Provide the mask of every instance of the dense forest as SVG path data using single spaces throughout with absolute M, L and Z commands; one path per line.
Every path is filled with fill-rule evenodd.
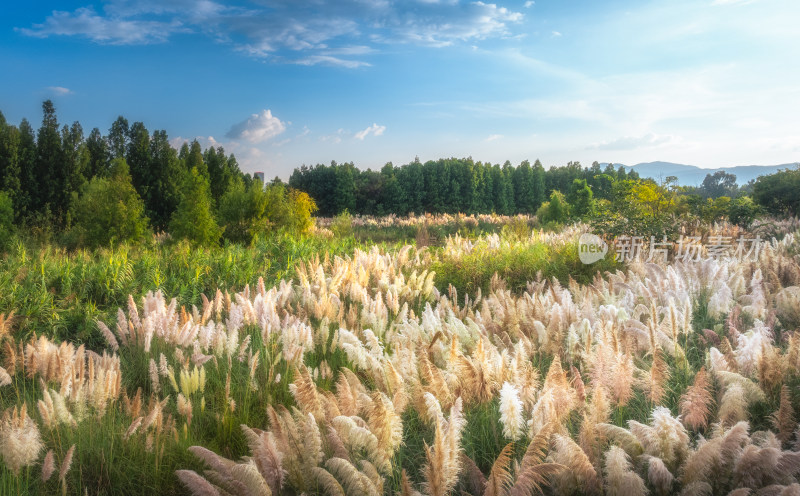
M 5 240 L 14 229 L 48 239 L 55 237 L 68 247 L 106 245 L 117 242 L 142 240 L 150 232 L 168 232 L 171 237 L 209 246 L 222 240 L 246 243 L 280 227 L 302 232 L 312 226 L 311 213 L 326 216 L 344 214 L 378 215 L 420 213 L 462 213 L 535 214 L 543 224 L 580 220 L 592 222 L 604 232 L 615 234 L 637 230 L 643 234 L 663 234 L 677 227 L 676 220 L 711 222 L 724 219 L 747 226 L 760 212 L 796 216 L 800 208 L 797 192 L 800 187 L 800 170 L 785 170 L 739 187 L 735 176 L 722 172 L 708 175 L 700 187 L 681 187 L 671 176 L 660 181 L 640 178 L 636 173 L 595 162 L 588 168 L 577 162 L 547 169 L 538 161 L 501 165 L 454 158 L 410 163 L 397 167 L 389 162 L 379 171 L 357 169 L 353 163 L 305 166 L 295 169 L 286 186 L 278 177 L 265 186 L 241 171 L 235 157 L 220 147 L 203 149 L 196 140 L 174 149 L 165 130 L 149 131 L 142 122 L 129 123 L 123 116 L 116 119 L 105 135 L 96 127 L 86 137 L 80 124 L 60 125 L 52 101 L 44 101 L 42 121 L 38 131 L 24 118 L 18 126 L 8 123 L 0 112 L 0 229 Z

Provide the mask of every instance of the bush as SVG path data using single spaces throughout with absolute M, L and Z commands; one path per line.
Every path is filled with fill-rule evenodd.
M 289 211 L 286 226 L 297 232 L 304 233 L 308 232 L 313 225 L 312 214 L 318 210 L 318 208 L 314 200 L 306 193 L 295 189 L 289 189 L 288 195 Z
M 220 198 L 219 215 L 225 238 L 233 242 L 251 244 L 276 229 L 287 228 L 305 232 L 308 228 L 304 216 L 310 221 L 310 211 L 300 213 L 297 209 L 309 209 L 313 202 L 298 202 L 282 184 L 272 184 L 264 188 L 260 181 L 255 181 L 247 188 L 240 182 L 235 184 Z
M 343 212 L 335 216 L 330 227 L 331 231 L 338 237 L 347 237 L 351 235 L 353 231 L 352 216 L 347 208 Z
M 73 213 L 74 225 L 71 233 L 74 243 L 91 247 L 106 246 L 115 243 L 142 241 L 148 231 L 148 220 L 144 213 L 145 209 L 143 202 L 132 185 L 127 164 L 124 159 L 118 159 L 113 162 L 111 176 L 107 178 L 94 177 L 88 184 L 83 193 L 73 204 Z
M 547 224 L 552 222 L 557 223 L 564 223 L 568 217 L 568 207 L 564 195 L 559 191 L 553 191 L 550 196 L 550 201 L 546 202 L 537 210 L 536 215 L 543 224 Z
M 749 228 L 758 215 L 760 210 L 750 197 L 745 196 L 734 199 L 729 207 L 728 214 L 730 222 L 745 228 Z

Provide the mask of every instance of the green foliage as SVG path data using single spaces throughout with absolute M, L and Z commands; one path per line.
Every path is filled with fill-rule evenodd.
M 83 193 L 73 205 L 73 214 L 74 222 L 73 233 L 78 244 L 91 247 L 105 246 L 128 242 L 138 242 L 144 239 L 148 231 L 148 220 L 144 213 L 144 204 L 131 183 L 131 179 L 125 159 L 114 159 L 110 178 L 96 177 L 90 181 Z
M 352 235 L 353 231 L 352 220 L 352 216 L 346 208 L 342 213 L 338 214 L 334 219 L 330 227 L 335 236 L 340 237 L 346 237 Z
M 751 197 L 747 196 L 743 196 L 733 200 L 730 205 L 728 210 L 728 214 L 730 222 L 745 228 L 749 228 L 760 212 L 759 207 L 753 201 Z
M 432 268 L 436 273 L 436 284 L 441 292 L 446 292 L 450 284 L 461 294 L 473 294 L 480 288 L 485 294 L 490 288 L 490 282 L 495 273 L 507 283 L 509 289 L 519 293 L 526 288 L 527 282 L 541 278 L 548 279 L 554 276 L 564 284 L 571 278 L 583 283 L 588 283 L 597 272 L 612 271 L 621 266 L 610 256 L 589 265 L 583 263 L 579 260 L 577 239 L 568 243 L 554 244 L 534 239 L 523 242 L 503 242 L 499 248 L 491 249 L 478 243 L 478 247 L 467 254 L 459 255 L 444 254 L 432 263 Z
M 290 188 L 288 192 L 288 201 L 289 207 L 287 220 L 286 224 L 289 229 L 297 233 L 305 233 L 309 231 L 314 224 L 312 214 L 317 211 L 317 206 L 313 198 L 304 192 L 296 190 Z
M 563 194 L 559 191 L 553 191 L 550 196 L 550 200 L 546 202 L 537 210 L 536 214 L 542 224 L 556 223 L 560 224 L 566 222 L 569 214 L 568 211 L 569 207 Z
M 633 235 L 646 237 L 655 236 L 660 239 L 664 235 L 670 237 L 676 233 L 679 228 L 678 218 L 682 207 L 681 200 L 678 196 L 674 177 L 670 177 L 660 183 L 650 180 L 629 179 L 615 180 L 612 187 L 613 192 L 611 201 L 598 203 L 598 212 L 592 224 L 595 231 L 614 236 L 625 235 Z
M 591 218 L 594 213 L 594 202 L 592 190 L 585 179 L 575 179 L 571 185 L 569 194 L 567 200 L 570 206 L 570 212 L 573 217 L 577 219 L 584 219 Z
M 265 188 L 259 179 L 247 186 L 241 181 L 236 181 L 220 200 L 219 211 L 220 221 L 223 228 L 225 239 L 233 242 L 249 244 L 265 236 L 271 231 L 284 228 L 299 232 L 306 232 L 311 224 L 312 202 L 307 198 L 298 198 L 296 193 L 287 190 L 283 184 L 275 183 Z
M 208 180 L 199 172 L 197 168 L 193 167 L 186 176 L 181 189 L 181 198 L 176 211 L 173 215 L 170 224 L 170 233 L 177 239 L 186 239 L 195 245 L 208 246 L 217 244 L 223 231 L 218 225 L 212 214 L 210 192 Z
M 752 198 L 754 202 L 762 207 L 768 212 L 775 215 L 789 215 L 796 216 L 800 215 L 800 179 L 800 167 L 793 169 L 782 170 L 774 174 L 758 177 L 753 188 Z
M 0 191 L 0 252 L 1 252 L 8 248 L 8 244 L 10 243 L 11 235 L 14 229 L 13 223 L 14 217 L 14 210 L 11 198 L 6 192 Z
M 242 181 L 237 181 L 220 199 L 218 212 L 225 239 L 235 243 L 249 244 L 258 236 L 267 232 L 270 224 L 269 218 L 265 215 L 267 200 L 261 181 L 254 181 L 248 189 Z

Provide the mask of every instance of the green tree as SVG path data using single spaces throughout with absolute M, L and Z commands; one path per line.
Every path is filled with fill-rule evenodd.
M 222 232 L 212 214 L 210 190 L 207 178 L 198 171 L 197 167 L 193 167 L 186 176 L 181 189 L 181 195 L 179 203 L 170 223 L 170 231 L 173 237 L 180 239 L 186 239 L 194 244 L 205 246 L 213 245 L 218 243 Z
M 281 183 L 273 183 L 265 188 L 260 180 L 255 180 L 247 187 L 241 179 L 237 179 L 220 200 L 219 211 L 220 222 L 224 230 L 224 237 L 232 242 L 250 244 L 258 238 L 277 228 L 294 226 L 292 207 L 286 187 Z
M 564 196 L 561 192 L 556 190 L 551 193 L 549 201 L 544 203 L 537 211 L 536 214 L 541 223 L 547 224 L 552 222 L 557 223 L 563 223 L 567 221 L 569 213 L 568 209 L 568 205 Z
M 63 185 L 59 177 L 63 158 L 61 137 L 55 109 L 52 101 L 47 100 L 42 104 L 43 116 L 42 124 L 38 131 L 36 146 L 35 173 L 36 187 L 31 193 L 33 211 L 46 216 L 48 212 L 54 214 L 56 223 L 59 223 L 60 211 L 54 210 L 61 206 L 56 199 L 62 190 Z
M 0 191 L 6 191 L 10 199 L 15 205 L 19 206 L 24 196 L 22 185 L 21 154 L 21 136 L 20 132 L 16 127 L 7 124 L 1 111 L 0 113 Z M 14 212 L 18 219 L 21 212 Z
M 17 219 L 29 219 L 34 212 L 34 197 L 37 191 L 38 183 L 35 167 L 37 152 L 35 133 L 29 121 L 23 118 L 19 127 L 19 158 L 21 194 L 14 201 L 15 209 L 17 213 Z
M 700 191 L 706 198 L 717 198 L 723 196 L 736 197 L 737 189 L 736 175 L 721 170 L 711 174 L 707 174 L 702 183 Z
M 133 185 L 144 201 L 146 206 L 150 207 L 156 200 L 151 183 L 153 179 L 153 172 L 151 169 L 151 154 L 150 135 L 148 130 L 142 122 L 135 122 L 128 130 L 127 144 L 125 157 L 130 169 L 130 173 Z
M 90 179 L 96 176 L 103 176 L 108 173 L 110 165 L 110 152 L 108 142 L 102 135 L 98 128 L 93 128 L 86 141 L 86 145 L 89 155 L 89 161 L 85 173 L 86 178 Z
M 109 177 L 94 177 L 86 186 L 83 193 L 73 204 L 73 216 L 74 220 L 73 235 L 78 244 L 94 247 L 111 245 L 111 243 L 136 242 L 143 240 L 148 232 L 148 220 L 145 214 L 144 203 L 133 186 L 126 161 L 122 158 L 113 159 Z
M 126 153 L 129 135 L 129 123 L 124 117 L 120 116 L 113 122 L 109 132 L 108 139 L 111 156 L 113 158 L 124 158 Z
M 729 221 L 742 227 L 749 228 L 752 223 L 757 217 L 759 214 L 760 209 L 749 196 L 744 196 L 734 199 L 731 203 L 728 211 L 729 213 Z
M 146 203 L 147 212 L 155 229 L 162 230 L 167 229 L 170 218 L 177 208 L 180 197 L 180 188 L 187 172 L 183 168 L 176 151 L 170 144 L 165 130 L 154 131 L 150 140 L 149 165 L 149 186 L 151 194 L 149 203 Z
M 82 126 L 76 121 L 71 127 L 63 126 L 62 131 L 62 161 L 56 175 L 60 188 L 56 192 L 55 199 L 58 211 L 64 212 L 68 210 L 73 194 L 77 194 L 86 182 L 85 172 L 88 167 L 90 158 L 89 152 L 84 142 Z
M 580 219 L 584 219 L 592 217 L 594 213 L 594 202 L 592 189 L 588 185 L 586 179 L 574 179 L 572 184 L 570 190 L 567 200 L 570 206 L 570 211 L 575 218 Z
M 13 232 L 14 210 L 11 197 L 5 191 L 0 191 L 0 252 L 5 251 L 8 247 Z
M 794 169 L 786 169 L 770 175 L 758 177 L 753 187 L 752 198 L 756 204 L 760 205 L 768 212 L 775 215 L 789 215 L 796 216 L 800 215 L 800 179 L 800 166 Z

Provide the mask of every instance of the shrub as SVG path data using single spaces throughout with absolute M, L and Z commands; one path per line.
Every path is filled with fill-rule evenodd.
M 745 228 L 749 228 L 758 215 L 760 210 L 750 197 L 745 196 L 734 199 L 729 207 L 728 214 L 730 222 Z
M 559 191 L 553 191 L 550 196 L 550 201 L 544 203 L 537 211 L 536 215 L 544 225 L 551 222 L 562 223 L 566 221 L 568 217 L 568 207 L 564 195 Z
M 83 193 L 73 204 L 73 212 L 74 224 L 72 233 L 74 241 L 78 244 L 92 247 L 107 246 L 113 243 L 142 240 L 148 232 L 148 220 L 144 213 L 144 204 L 132 184 L 127 164 L 124 159 L 118 159 L 113 162 L 110 178 L 95 177 L 88 184 Z
M 346 237 L 351 235 L 353 231 L 352 216 L 347 208 L 343 212 L 335 216 L 330 227 L 331 231 L 338 237 Z
M 312 214 L 318 210 L 316 203 L 307 193 L 294 189 L 289 189 L 288 194 L 288 200 L 289 208 L 286 226 L 297 232 L 306 233 L 314 224 L 312 218 Z

